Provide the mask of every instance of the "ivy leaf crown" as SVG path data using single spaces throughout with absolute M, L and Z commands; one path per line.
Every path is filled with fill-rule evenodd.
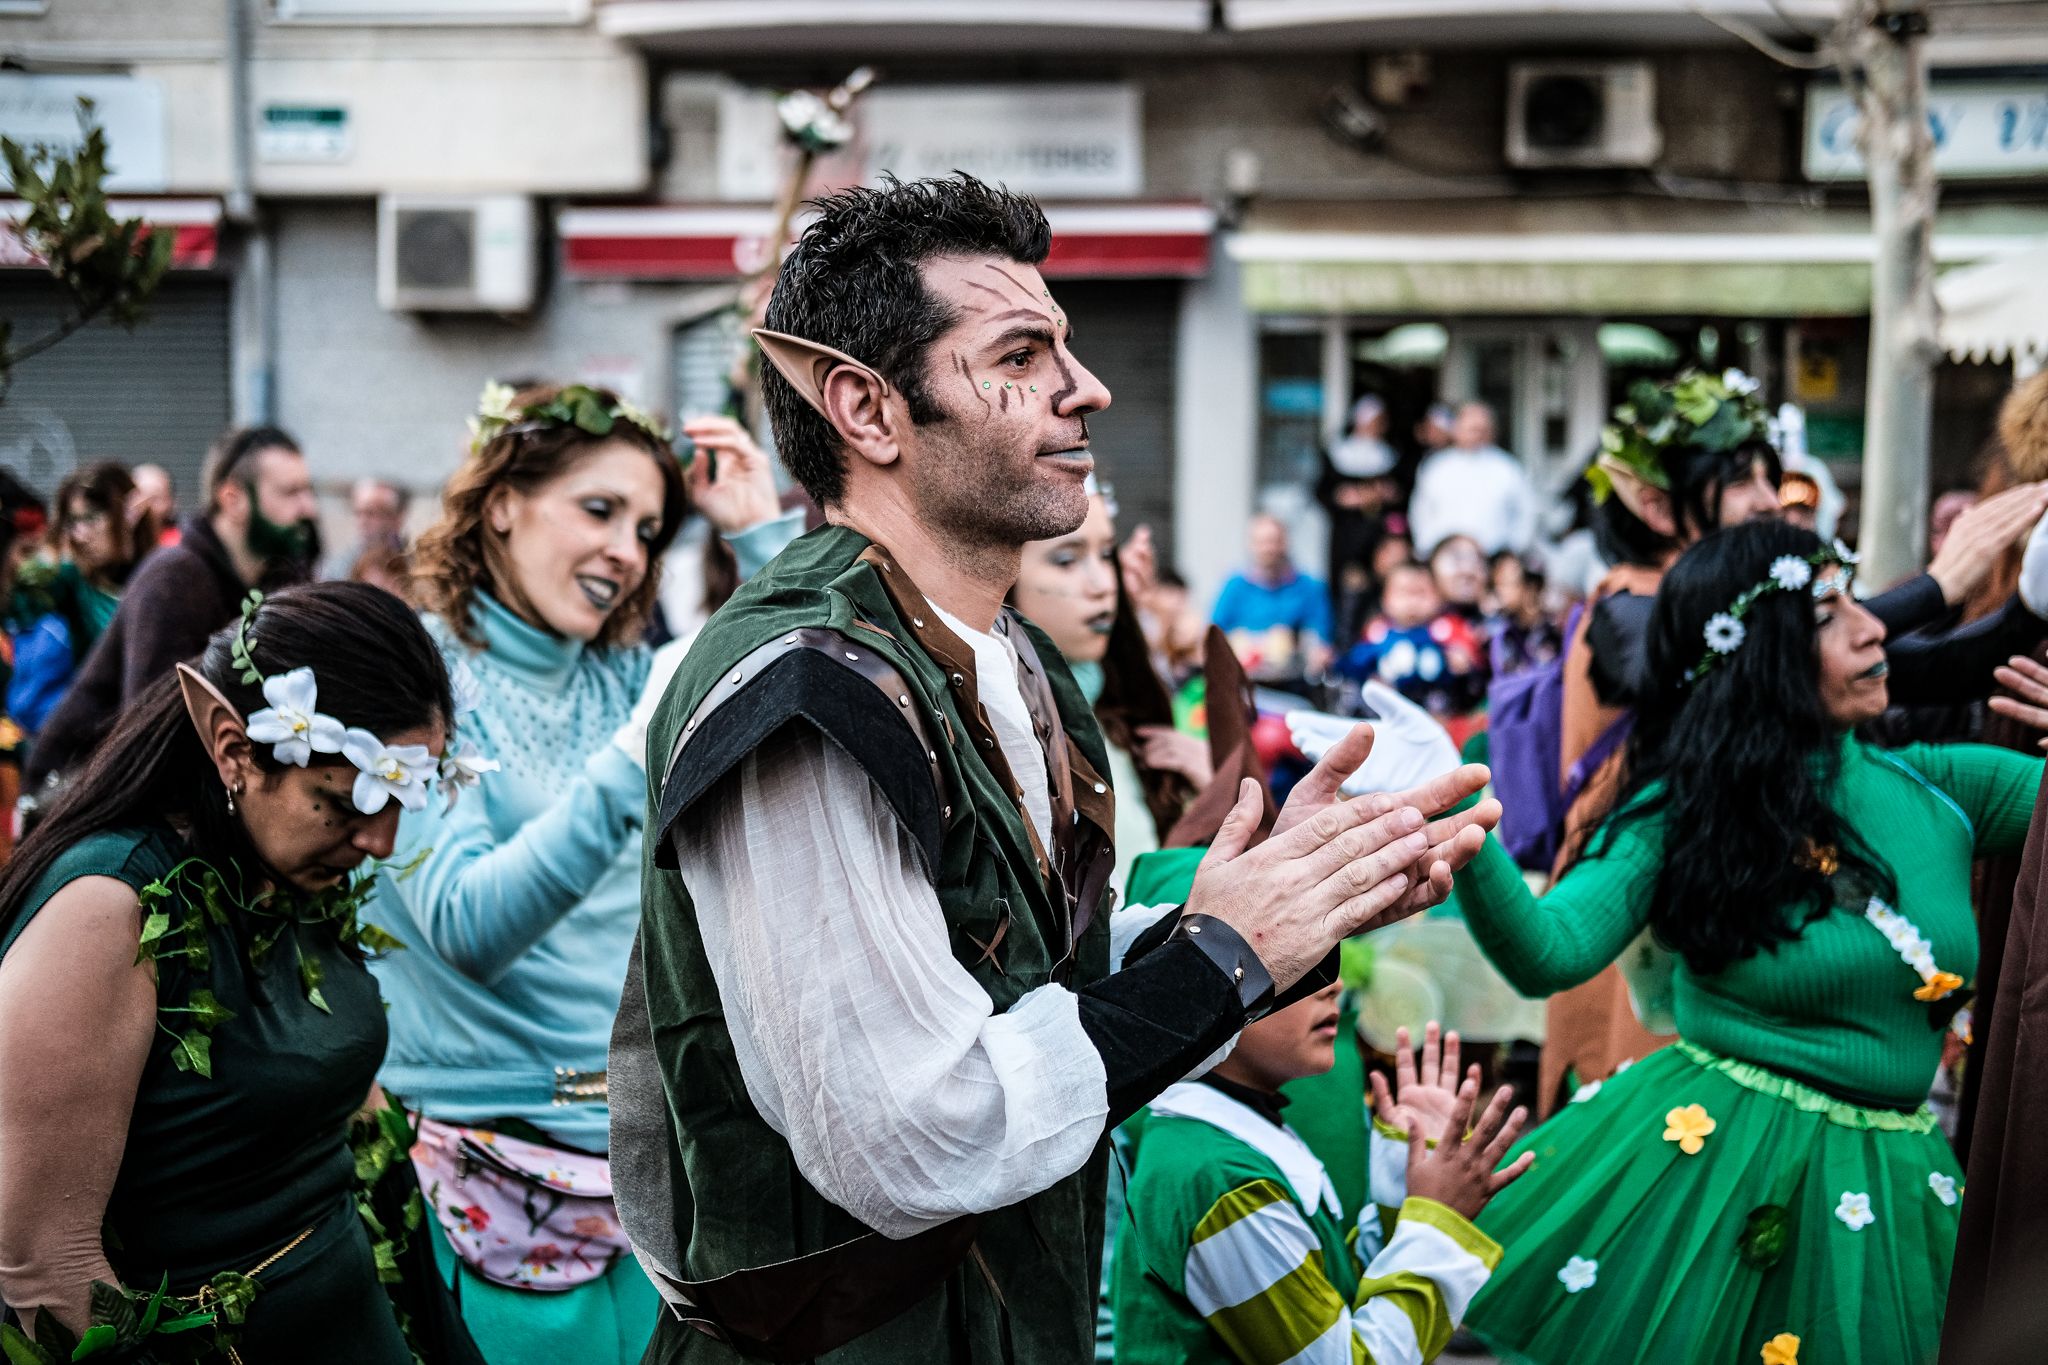
M 1692 446 L 1719 453 L 1736 450 L 1747 442 L 1768 439 L 1770 416 L 1757 396 L 1758 381 L 1731 368 L 1718 375 L 1691 369 L 1663 385 L 1644 379 L 1631 387 L 1628 401 L 1618 406 L 1602 432 L 1599 455 L 1587 470 L 1586 479 L 1599 503 L 1612 495 L 1616 470 L 1626 471 L 1653 488 L 1669 492 L 1670 481 L 1662 463 L 1664 454 L 1675 447 Z
M 597 438 L 609 435 L 619 421 L 629 422 L 665 444 L 672 438 L 667 426 L 659 418 L 632 403 L 583 384 L 567 385 L 545 402 L 519 405 L 516 392 L 508 385 L 493 381 L 486 383 L 479 399 L 478 412 L 467 421 L 471 436 L 470 449 L 473 453 L 509 430 L 534 431 L 568 425 Z

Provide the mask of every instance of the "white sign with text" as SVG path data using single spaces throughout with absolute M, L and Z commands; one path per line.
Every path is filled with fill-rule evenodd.
M 906 180 L 964 171 L 1023 193 L 1058 199 L 1130 198 L 1143 190 L 1139 92 L 1131 85 L 1105 83 L 962 87 L 877 87 L 855 105 L 853 142 L 820 164 L 822 183 L 873 183 L 886 170 Z M 729 86 L 720 92 L 717 166 L 720 197 L 738 201 L 774 200 L 782 186 L 786 164 L 773 91 Z
M 2048 78 L 1945 82 L 1936 77 L 1930 89 L 1928 107 L 1930 129 L 1935 141 L 1937 175 L 1947 178 L 1982 178 L 2048 175 Z M 1817 85 L 1808 89 L 1804 170 L 1810 179 L 1861 179 L 1865 173 L 1857 141 L 1859 115 L 1853 95 L 1838 86 Z
M 0 72 L 0 133 L 22 144 L 42 143 L 67 149 L 75 148 L 81 140 L 77 101 L 82 97 L 93 101 L 93 118 L 105 134 L 109 172 L 104 188 L 113 191 L 160 191 L 167 188 L 165 97 L 161 84 L 150 78 L 119 75 L 35 75 Z

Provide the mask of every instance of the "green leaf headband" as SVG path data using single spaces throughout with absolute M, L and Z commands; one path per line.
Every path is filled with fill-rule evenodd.
M 560 426 L 571 426 L 597 438 L 609 435 L 619 421 L 629 422 L 665 444 L 671 437 L 666 425 L 653 415 L 623 399 L 614 400 L 587 385 L 570 385 L 545 402 L 523 405 L 516 403 L 516 392 L 509 385 L 487 381 L 480 396 L 478 412 L 467 421 L 471 436 L 470 448 L 473 453 L 507 431 L 538 431 Z
M 1631 388 L 1629 401 L 1617 407 L 1601 435 L 1600 453 L 1585 474 L 1597 502 L 1604 503 L 1614 492 L 1616 476 L 1631 477 L 1657 490 L 1669 491 L 1669 477 L 1663 466 L 1663 454 L 1676 446 L 1693 446 L 1716 452 L 1733 451 L 1748 442 L 1767 438 L 1770 417 L 1755 395 L 1760 384 L 1737 369 L 1728 369 L 1718 376 L 1691 370 L 1665 385 L 1642 380 Z
M 1849 592 L 1858 558 L 1838 539 L 1833 546 L 1802 558 L 1788 554 L 1773 560 L 1767 577 L 1738 596 L 1727 609 L 1710 617 L 1703 630 L 1706 653 L 1687 674 L 1680 686 L 1689 686 L 1713 670 L 1724 659 L 1741 647 L 1748 635 L 1744 619 L 1760 599 L 1773 593 L 1809 590 L 1816 603 L 1833 594 Z M 1817 577 L 1817 570 L 1827 563 L 1841 564 L 1844 574 L 1824 579 Z

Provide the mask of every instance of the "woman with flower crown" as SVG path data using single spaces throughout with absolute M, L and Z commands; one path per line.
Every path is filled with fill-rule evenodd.
M 1685 549 L 1716 529 L 1779 516 L 1781 464 L 1755 380 L 1732 368 L 1718 375 L 1689 371 L 1664 384 L 1639 383 L 1615 411 L 1586 477 L 1594 499 L 1593 527 L 1601 555 L 1613 566 L 1567 632 L 1554 772 L 1547 779 L 1567 804 L 1560 823 L 1549 826 L 1550 802 L 1510 803 L 1501 834 L 1527 867 L 1561 876 L 1614 805 L 1620 766 L 1642 680 L 1652 601 L 1664 573 Z M 1892 698 L 1903 704 L 1956 703 L 1987 694 L 1993 666 L 2040 631 L 2040 621 L 2018 595 L 1996 615 L 1944 636 L 1926 630 L 1976 589 L 2008 546 L 2025 537 L 2048 505 L 2048 484 L 2029 484 L 1981 503 L 1958 522 L 1928 571 L 1868 600 L 1865 606 L 1887 626 Z M 1538 1098 L 1545 1114 L 1577 1083 L 1600 1079 L 1669 1041 L 1666 961 L 1641 945 L 1623 956 L 1621 966 L 1550 999 Z M 2048 587 L 2035 585 L 2034 606 L 2040 607 Z M 1495 757 L 1507 756 L 1497 735 Z
M 607 1044 L 638 922 L 646 722 L 680 656 L 680 644 L 652 654 L 641 644 L 655 600 L 659 559 L 679 528 L 687 495 L 734 543 L 743 562 L 764 559 L 801 528 L 780 512 L 766 459 L 735 424 L 692 425 L 701 457 L 686 478 L 659 423 L 602 388 L 538 386 L 515 392 L 487 387 L 469 455 L 444 486 L 442 516 L 417 542 L 414 593 L 455 677 L 464 728 L 498 770 L 477 799 L 409 814 L 400 828 L 398 859 L 434 852 L 414 876 L 383 888 L 365 915 L 411 947 L 378 966 L 391 1007 L 391 1052 L 379 1076 L 387 1092 L 421 1118 L 414 1158 L 427 1198 L 430 1242 L 471 1332 L 490 1364 L 638 1361 L 659 1307 L 615 1220 L 608 1163 Z
M 241 621 L 138 696 L 0 876 L 0 1293 L 37 1341 L 0 1325 L 5 1359 L 62 1361 L 137 1348 L 142 1358 L 406 1365 L 415 1357 L 379 1274 L 397 1271 L 404 1214 L 377 1225 L 357 1211 L 379 1203 L 357 1181 L 397 1148 L 377 1141 L 351 1151 L 351 1127 L 386 1049 L 386 1015 L 364 958 L 392 944 L 356 917 L 370 881 L 352 876 L 393 851 L 400 814 L 439 800 L 455 711 L 441 654 L 411 612 L 391 596 L 359 584 L 326 583 L 250 599 Z
M 1505 851 L 1491 844 L 1459 879 L 1473 937 L 1513 985 L 1532 996 L 1571 987 L 1605 968 L 1646 928 L 1673 956 L 1677 1043 L 1578 1093 L 1520 1147 L 1538 1154 L 1530 1174 L 1495 1201 L 1479 1225 L 1508 1251 L 1467 1321 L 1500 1356 L 1513 1360 L 1889 1365 L 1932 1358 L 1957 1229 L 1959 1168 L 1923 1099 L 1978 959 L 1969 888 L 1972 858 L 2019 847 L 2029 823 L 2042 761 L 1984 745 L 1869 747 L 1854 734 L 1888 705 L 1884 626 L 1850 595 L 1851 557 L 1784 523 L 1760 522 L 1708 535 L 1677 561 L 1657 591 L 1643 687 L 1616 805 L 1578 862 L 1538 901 Z

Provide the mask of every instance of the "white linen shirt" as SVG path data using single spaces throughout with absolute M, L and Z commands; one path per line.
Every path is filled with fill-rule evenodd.
M 887 1237 L 906 1238 L 962 1214 L 987 1212 L 1017 1203 L 1081 1169 L 1102 1137 L 1107 1119 L 1107 1078 L 1101 1057 L 1080 1024 L 1078 996 L 1052 984 L 1028 992 L 1003 1014 L 951 950 L 949 932 L 922 855 L 864 769 L 816 731 L 798 728 L 748 755 L 736 769 L 736 788 L 678 831 L 679 870 L 690 892 L 748 1095 L 767 1123 L 788 1141 L 799 1171 L 824 1197 Z M 978 693 L 1046 847 L 1051 823 L 1046 765 L 1019 688 L 1014 645 L 940 614 L 975 653 Z

